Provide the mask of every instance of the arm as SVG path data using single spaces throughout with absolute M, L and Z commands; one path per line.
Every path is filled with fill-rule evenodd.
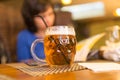
M 30 51 L 30 46 L 28 44 L 27 40 L 27 36 L 26 36 L 23 34 L 19 34 L 17 40 L 17 60 L 19 61 L 23 61 L 31 58 Z

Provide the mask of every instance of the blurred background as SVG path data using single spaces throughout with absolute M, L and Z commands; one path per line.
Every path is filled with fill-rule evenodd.
M 54 4 L 54 9 L 56 12 L 60 12 L 67 11 L 71 13 L 72 21 L 75 28 L 76 32 L 77 41 L 80 41 L 84 39 L 99 33 L 105 32 L 105 29 L 108 27 L 116 25 L 120 25 L 120 0 L 52 0 L 52 1 Z M 25 28 L 25 25 L 22 19 L 21 12 L 21 8 L 23 0 L 0 0 L 0 34 L 4 37 L 2 38 L 6 39 L 7 45 L 9 48 L 10 54 L 12 55 L 13 59 L 12 61 L 16 61 L 16 39 L 18 32 Z M 100 47 L 100 46 L 104 44 L 104 39 L 106 38 L 102 38 L 94 47 L 96 49 Z

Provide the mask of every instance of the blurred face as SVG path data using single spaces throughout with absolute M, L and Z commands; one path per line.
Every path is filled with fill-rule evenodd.
M 41 30 L 45 30 L 46 28 L 46 26 L 43 21 L 39 16 L 42 16 L 48 26 L 49 27 L 53 25 L 54 23 L 55 15 L 52 7 L 50 5 L 45 12 L 37 14 L 39 15 L 35 17 L 34 20 L 35 23 L 37 27 L 38 31 Z

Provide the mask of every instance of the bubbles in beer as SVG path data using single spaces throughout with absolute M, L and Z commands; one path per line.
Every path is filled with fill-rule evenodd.
M 45 48 L 46 58 L 49 64 L 55 65 L 59 65 L 70 64 L 73 60 L 74 54 L 75 56 L 76 41 L 74 36 L 72 35 L 49 35 L 45 37 L 45 42 L 44 40 Z M 65 40 L 64 39 L 68 41 L 66 42 L 61 42 L 61 39 Z

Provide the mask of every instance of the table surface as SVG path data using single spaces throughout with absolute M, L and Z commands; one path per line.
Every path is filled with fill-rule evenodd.
M 96 73 L 92 71 L 88 70 L 84 70 L 71 72 L 62 73 L 50 75 L 44 76 L 40 76 L 34 77 L 22 72 L 22 71 L 16 69 L 5 64 L 1 64 L 0 67 L 0 74 L 5 75 L 9 77 L 13 78 L 17 80 L 120 80 L 120 71 L 116 71 L 102 72 Z M 21 63 L 17 63 L 15 64 L 19 64 Z

